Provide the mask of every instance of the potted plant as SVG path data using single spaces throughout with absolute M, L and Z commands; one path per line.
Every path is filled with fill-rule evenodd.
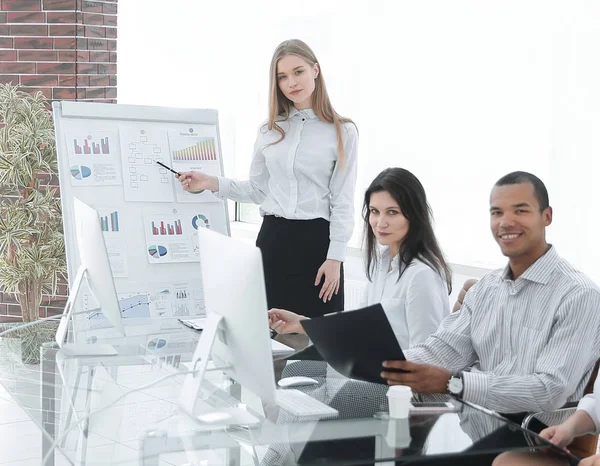
M 0 287 L 4 292 L 13 293 L 20 306 L 24 323 L 39 320 L 39 311 L 43 295 L 56 295 L 58 280 L 66 274 L 66 265 L 60 201 L 57 195 L 57 188 L 50 187 L 50 182 L 57 174 L 57 162 L 53 121 L 47 100 L 41 92 L 32 95 L 11 84 L 0 84 Z M 42 342 L 53 338 L 52 330 L 57 326 L 41 324 L 16 332 L 21 339 L 22 360 L 26 363 L 39 363 L 39 348 Z

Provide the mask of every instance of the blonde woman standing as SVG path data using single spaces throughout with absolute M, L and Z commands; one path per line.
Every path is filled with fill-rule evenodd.
M 248 181 L 238 181 L 194 171 L 181 173 L 179 180 L 186 191 L 195 192 L 208 189 L 224 199 L 259 204 L 263 222 L 256 242 L 262 253 L 269 308 L 284 308 L 309 317 L 344 310 L 343 263 L 345 259 L 347 243 L 352 235 L 358 140 L 357 129 L 352 121 L 337 114 L 331 105 L 320 66 L 311 48 L 299 39 L 284 41 L 275 49 L 270 68 L 269 119 L 259 128 Z

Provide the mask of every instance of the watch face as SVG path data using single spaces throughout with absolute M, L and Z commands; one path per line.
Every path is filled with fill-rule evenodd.
M 459 378 L 452 377 L 449 382 L 448 387 L 449 391 L 454 394 L 458 394 L 462 391 L 463 387 L 463 385 L 461 379 Z

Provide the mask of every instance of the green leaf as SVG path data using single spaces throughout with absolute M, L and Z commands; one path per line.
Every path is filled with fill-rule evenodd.
M 61 209 L 56 189 L 48 186 L 48 179 L 57 174 L 57 163 L 54 127 L 47 100 L 40 92 L 33 96 L 10 84 L 0 84 L 0 121 L 4 126 L 0 128 L 0 288 L 7 292 L 16 293 L 20 302 L 38 302 L 43 293 L 56 293 L 58 280 L 66 275 L 66 264 Z M 37 316 L 37 310 L 28 314 Z

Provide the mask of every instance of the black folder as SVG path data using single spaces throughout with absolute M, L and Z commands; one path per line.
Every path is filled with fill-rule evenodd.
M 381 304 L 376 304 L 362 309 L 337 313 L 301 321 L 301 324 L 315 347 L 322 356 L 334 369 L 347 377 L 377 383 L 388 383 L 379 376 L 383 369 L 382 362 L 388 360 L 406 360 Z

